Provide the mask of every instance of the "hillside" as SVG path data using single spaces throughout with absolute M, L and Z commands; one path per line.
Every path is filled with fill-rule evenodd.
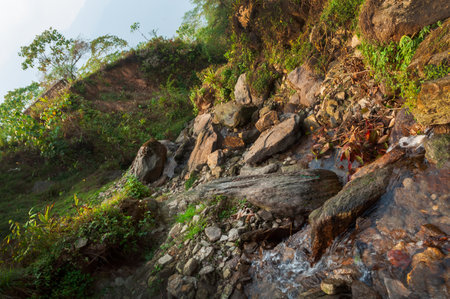
M 5 237 L 0 248 L 0 294 L 8 298 L 68 298 L 81 297 L 128 298 L 412 298 L 448 298 L 449 211 L 450 151 L 450 5 L 445 1 L 318 0 L 228 1 L 194 1 L 198 8 L 188 13 L 175 39 L 156 37 L 85 75 L 66 82 L 60 91 L 42 93 L 36 85 L 12 92 L 0 111 L 2 117 L 0 183 L 0 237 Z M 25 111 L 25 99 L 34 99 Z M 15 119 L 6 114 L 14 107 Z

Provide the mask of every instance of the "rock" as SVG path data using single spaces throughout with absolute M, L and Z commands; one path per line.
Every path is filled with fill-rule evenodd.
M 412 127 L 416 124 L 416 122 L 412 113 L 407 110 L 407 108 L 402 108 L 396 115 L 395 119 L 395 123 L 391 131 L 389 139 L 389 144 L 392 146 L 398 143 L 400 139 L 400 138 L 410 136 Z
M 276 111 L 271 110 L 271 111 L 265 114 L 256 122 L 255 126 L 258 130 L 258 131 L 262 132 L 268 129 L 272 126 L 278 122 L 278 115 Z
M 152 139 L 143 144 L 138 152 L 136 157 L 131 167 L 130 172 L 131 174 L 136 176 L 139 180 L 145 184 L 151 183 L 157 180 L 162 174 L 164 170 L 164 166 L 166 161 L 167 151 L 166 147 L 154 139 Z
M 300 294 L 297 298 L 300 299 L 310 299 L 325 298 L 327 295 L 319 288 L 314 288 Z
M 311 233 L 313 257 L 316 262 L 325 251 L 327 247 L 331 245 L 335 237 L 342 233 L 360 216 L 376 202 L 384 194 L 390 178 L 391 168 L 387 168 L 379 169 L 367 175 L 357 178 L 349 183 L 336 195 L 325 202 L 321 207 L 314 211 L 309 215 L 309 219 L 312 229 Z
M 39 194 L 37 193 L 42 193 L 50 189 L 54 184 L 54 182 L 50 181 L 46 180 L 48 181 L 36 181 L 33 186 L 32 191 L 34 193 Z
M 445 256 L 439 249 L 432 247 L 428 247 L 425 251 L 417 254 L 413 256 L 412 262 L 411 266 L 414 268 L 415 267 L 420 263 L 422 262 L 428 264 L 428 265 L 432 264 L 436 261 L 437 261 L 441 260 L 445 258 Z
M 411 261 L 411 259 L 409 255 L 405 252 L 403 250 L 393 249 L 394 250 L 390 250 L 387 254 L 387 257 L 389 261 L 394 267 L 401 268 L 404 270 L 410 265 Z
M 224 142 L 224 147 L 230 149 L 234 150 L 236 149 L 240 149 L 245 147 L 245 144 L 241 137 L 235 136 L 226 136 Z
M 164 256 L 159 259 L 158 258 L 158 263 L 162 266 L 163 266 L 173 261 L 173 257 L 171 255 L 167 254 L 164 255 Z
M 381 296 L 375 291 L 364 283 L 360 281 L 357 280 L 352 282 L 351 287 L 352 298 L 356 298 L 375 299 L 381 299 Z
M 450 160 L 450 134 L 443 134 L 439 135 L 434 135 L 430 138 L 424 143 L 425 151 L 426 151 L 425 156 L 429 162 L 437 165 L 440 167 Z
M 80 249 L 86 246 L 88 242 L 88 239 L 86 238 L 80 238 L 75 242 L 74 247 L 75 245 L 75 249 Z
M 192 276 L 197 269 L 198 265 L 199 265 L 198 261 L 194 258 L 190 258 L 186 263 L 183 268 L 183 275 L 188 276 Z
M 250 148 L 244 155 L 244 161 L 249 164 L 253 164 L 261 162 L 267 158 L 286 149 L 297 140 L 301 133 L 299 130 L 300 124 L 300 118 L 296 115 L 290 115 L 287 119 L 270 129 L 263 132 Z
M 221 104 L 215 106 L 215 110 L 214 121 L 228 127 L 233 128 L 246 125 L 251 119 L 252 114 L 257 109 L 254 107 L 250 107 L 239 105 L 235 102 L 230 102 L 225 103 Z
M 384 279 L 384 283 L 388 293 L 389 298 L 397 298 L 401 299 L 403 298 L 407 298 L 411 295 L 411 291 L 406 288 L 400 281 L 392 279 L 385 277 Z
M 377 169 L 380 169 L 385 167 L 391 165 L 396 162 L 400 159 L 405 155 L 405 152 L 401 150 L 397 149 L 393 149 L 393 150 L 387 153 L 378 159 L 373 162 L 358 169 L 356 173 L 352 175 L 351 180 L 355 179 L 359 177 L 361 177 L 374 171 Z
M 215 242 L 221 238 L 222 233 L 220 228 L 215 226 L 210 226 L 205 229 L 205 233 L 208 238 L 210 242 Z
M 273 220 L 273 215 L 269 211 L 263 210 L 259 210 L 257 214 L 265 221 L 269 221 Z
M 346 281 L 328 278 L 324 280 L 323 280 L 320 285 L 322 291 L 328 295 L 335 295 L 341 293 L 347 292 L 348 291 L 348 287 L 345 282 Z
M 174 225 L 173 226 L 169 232 L 169 236 L 174 239 L 178 237 L 180 232 L 181 232 L 182 226 L 182 224 L 181 223 L 177 223 Z
M 209 113 L 205 113 L 207 114 L 202 114 L 197 116 L 194 121 L 193 130 L 193 136 L 196 137 L 202 132 L 208 128 L 212 121 L 212 115 Z
M 194 149 L 191 154 L 188 163 L 188 167 L 189 171 L 193 171 L 206 164 L 208 160 L 208 156 L 219 148 L 221 143 L 221 135 L 216 131 L 215 127 L 211 125 L 205 131 L 201 132 L 197 139 Z
M 300 104 L 308 107 L 312 105 L 315 101 L 315 94 L 319 91 L 322 80 L 316 76 L 310 67 L 306 65 L 303 65 L 293 70 L 287 77 L 287 82 L 298 92 Z
M 202 247 L 199 251 L 195 256 L 196 259 L 200 262 L 204 261 L 207 258 L 213 253 L 214 249 L 213 247 L 209 246 L 207 247 Z
M 239 76 L 237 83 L 236 83 L 234 92 L 235 98 L 236 103 L 240 105 L 250 105 L 252 102 L 252 98 L 249 87 L 246 80 L 246 74 L 244 73 Z
M 399 42 L 403 35 L 413 35 L 426 26 L 437 22 L 437 21 L 445 19 L 450 16 L 450 3 L 445 0 L 387 0 L 383 1 L 379 0 L 369 0 L 364 3 L 359 16 L 359 27 L 363 36 L 369 40 L 377 41 L 381 43 L 388 43 L 391 41 Z
M 316 130 L 321 127 L 321 126 L 316 119 L 315 115 L 313 114 L 307 117 L 306 117 L 303 123 L 303 128 L 305 132 L 312 132 Z
M 213 266 L 209 265 L 204 267 L 199 271 L 199 274 L 200 276 L 205 275 L 207 275 L 211 273 L 215 270 Z
M 245 198 L 254 205 L 270 211 L 274 213 L 286 216 L 294 216 L 298 214 L 306 214 L 319 207 L 329 198 L 334 195 L 342 188 L 339 179 L 335 173 L 331 171 L 319 169 L 309 169 L 297 172 L 284 174 L 277 173 L 264 175 L 243 176 L 222 178 L 207 184 L 203 184 L 190 191 L 177 195 L 173 200 L 185 200 L 191 202 L 201 199 L 207 198 L 211 196 L 222 195 L 239 199 Z
M 239 237 L 239 231 L 235 228 L 231 229 L 228 233 L 228 240 L 232 242 L 236 241 Z
M 439 27 L 434 30 L 421 42 L 414 55 L 408 68 L 408 71 L 415 76 L 422 78 L 426 78 L 426 66 L 439 66 L 448 64 L 450 60 L 450 54 L 448 50 L 450 47 L 450 17 Z
M 185 299 L 193 299 L 195 296 L 195 292 L 197 281 L 194 277 L 184 277 L 179 274 L 174 274 L 168 278 L 167 290 L 168 294 L 176 298 Z
M 444 124 L 450 123 L 450 75 L 436 80 L 426 82 L 422 85 L 421 90 L 418 96 L 416 107 L 413 110 L 414 115 L 417 119 L 419 123 L 425 126 Z
M 239 137 L 243 140 L 245 144 L 250 144 L 254 143 L 257 139 L 259 137 L 260 133 L 257 129 L 250 129 L 252 130 L 247 130 L 240 133 L 239 132 Z
M 209 167 L 211 170 L 215 168 L 223 163 L 224 157 L 222 150 L 217 150 L 208 155 L 207 163 Z
M 252 167 L 248 165 L 245 165 L 245 166 L 241 168 L 240 173 L 241 176 L 260 175 L 268 174 L 273 173 L 277 171 L 279 167 L 278 164 L 274 163 L 273 164 L 269 164 L 265 166 L 261 167 Z

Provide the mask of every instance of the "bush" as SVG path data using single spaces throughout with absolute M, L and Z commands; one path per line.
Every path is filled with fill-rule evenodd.
M 150 189 L 139 181 L 134 175 L 128 175 L 126 182 L 124 186 L 124 190 L 125 194 L 127 197 L 131 197 L 135 199 L 141 199 L 149 196 L 150 194 Z

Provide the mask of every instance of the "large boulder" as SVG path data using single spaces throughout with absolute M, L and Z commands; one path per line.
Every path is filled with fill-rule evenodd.
M 247 124 L 251 119 L 252 115 L 256 108 L 255 107 L 251 107 L 240 105 L 235 102 L 228 102 L 226 103 L 220 104 L 215 107 L 215 111 L 214 122 L 231 128 L 235 128 L 239 126 L 243 126 Z
M 235 86 L 235 90 L 234 92 L 236 104 L 237 103 L 240 105 L 250 105 L 252 102 L 252 97 L 250 91 L 250 89 L 246 81 L 246 74 L 242 74 L 238 79 L 238 80 Z
M 268 130 L 264 131 L 250 148 L 244 155 L 244 161 L 249 164 L 253 164 L 261 162 L 272 155 L 283 151 L 293 144 L 297 140 L 301 133 L 299 129 L 301 125 L 301 118 L 297 115 L 290 115 L 285 120 Z
M 148 184 L 153 182 L 160 178 L 164 170 L 164 166 L 166 161 L 167 153 L 167 148 L 162 144 L 155 139 L 151 139 L 142 145 L 138 152 L 136 157 L 131 167 L 130 173 L 136 176 L 142 183 Z
M 413 111 L 414 115 L 420 124 L 427 126 L 432 125 L 440 125 L 450 123 L 450 75 L 446 76 L 446 77 L 431 81 L 426 82 L 423 84 L 417 100 L 417 104 Z
M 311 225 L 312 247 L 313 257 L 315 261 L 319 260 L 322 255 L 328 247 L 332 244 L 333 240 L 347 229 L 355 220 L 376 203 L 379 198 L 384 194 L 388 185 L 392 168 L 383 168 L 356 179 L 347 184 L 338 194 L 328 200 L 319 208 L 313 211 L 309 216 L 309 221 Z
M 336 174 L 327 170 L 315 169 L 313 170 L 306 170 L 290 173 L 276 173 L 261 175 L 230 177 L 217 180 L 210 183 L 201 185 L 191 191 L 179 195 L 178 200 L 185 200 L 188 202 L 194 202 L 198 200 L 218 195 L 223 195 L 233 198 L 246 199 L 253 204 L 281 216 L 291 216 L 304 215 L 319 207 L 329 198 L 337 193 L 341 188 L 341 184 Z
M 193 134 L 194 137 L 196 137 L 210 125 L 212 121 L 212 115 L 209 113 L 204 113 L 206 114 L 201 114 L 196 117 L 194 121 L 192 134 Z
M 364 37 L 371 40 L 383 43 L 394 41 L 399 41 L 403 35 L 412 35 L 416 33 L 425 26 L 432 24 L 440 20 L 445 19 L 450 16 L 450 2 L 446 0 L 367 0 L 363 6 L 359 18 L 359 26 Z
M 188 161 L 188 170 L 191 171 L 195 170 L 200 167 L 207 164 L 209 155 L 213 152 L 217 150 L 220 146 L 222 142 L 222 138 L 220 134 L 213 125 L 209 125 L 205 130 L 200 133 L 198 137 L 194 148 L 192 152 Z
M 315 101 L 315 94 L 319 91 L 322 81 L 306 64 L 295 69 L 287 75 L 287 82 L 298 92 L 299 103 L 303 105 L 308 107 L 312 105 Z
M 426 157 L 428 161 L 441 167 L 450 160 L 450 134 L 436 134 L 426 141 L 424 145 L 426 152 Z
M 435 29 L 422 41 L 416 51 L 408 68 L 409 71 L 420 78 L 426 78 L 426 67 L 431 66 L 437 66 L 448 65 L 450 62 L 450 52 L 448 51 L 450 48 L 450 18 L 444 22 L 442 26 Z

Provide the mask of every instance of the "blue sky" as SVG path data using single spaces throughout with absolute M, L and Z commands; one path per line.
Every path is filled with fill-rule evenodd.
M 17 55 L 21 46 L 29 44 L 36 36 L 46 29 L 52 27 L 62 32 L 65 36 L 74 38 L 79 37 L 90 39 L 106 34 L 114 34 L 126 40 L 133 46 L 142 41 L 142 37 L 138 33 L 130 34 L 130 25 L 136 22 L 140 22 L 142 31 L 146 33 L 156 29 L 159 35 L 170 37 L 174 36 L 185 12 L 191 9 L 192 5 L 189 0 L 55 0 L 8 0 L 3 2 L 0 11 L 0 76 L 0 103 L 7 91 L 20 87 L 26 86 L 33 81 L 39 81 L 38 73 L 32 70 L 22 71 L 21 66 L 22 59 Z

